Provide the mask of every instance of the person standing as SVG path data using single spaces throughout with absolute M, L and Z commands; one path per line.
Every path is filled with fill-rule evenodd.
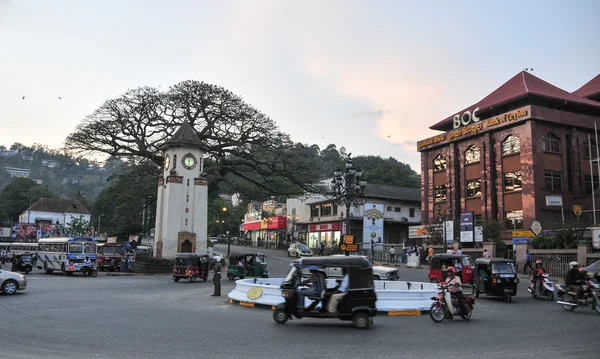
M 530 270 L 530 271 L 534 271 L 533 270 L 531 259 L 531 255 L 529 251 L 530 250 L 526 250 L 525 264 L 524 269 L 524 274 L 527 274 L 527 268 L 531 269 Z
M 390 263 L 392 264 L 396 264 L 396 252 L 394 247 L 392 246 L 389 251 L 390 259 Z
M 221 274 L 222 266 L 220 262 L 216 262 L 214 266 L 213 281 L 214 291 L 212 295 L 213 296 L 221 296 Z
M 486 259 L 491 257 L 490 253 L 486 250 L 488 249 L 484 249 L 483 258 L 487 258 Z
M 462 247 L 459 246 L 457 253 L 458 255 L 462 255 L 463 251 L 462 252 Z

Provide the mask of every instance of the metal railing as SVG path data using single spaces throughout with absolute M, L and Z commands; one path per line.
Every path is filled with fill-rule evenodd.
M 541 254 L 535 253 L 531 254 L 532 261 L 532 265 L 535 269 L 535 264 L 537 260 L 541 260 L 546 271 L 549 272 L 552 277 L 561 278 L 565 278 L 567 273 L 569 269 L 568 264 L 573 261 L 577 261 L 577 253 L 545 253 Z M 530 274 L 527 268 L 527 274 Z

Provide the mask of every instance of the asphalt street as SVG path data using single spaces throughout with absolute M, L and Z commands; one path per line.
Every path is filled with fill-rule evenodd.
M 293 320 L 284 325 L 275 324 L 270 310 L 239 307 L 228 303 L 226 295 L 233 287 L 233 282 L 223 279 L 223 297 L 212 297 L 212 282 L 174 283 L 169 276 L 110 277 L 102 273 L 96 278 L 66 277 L 35 272 L 28 275 L 28 290 L 13 296 L 0 296 L 0 358 L 198 358 L 258 357 L 265 358 L 428 358 L 451 357 L 473 358 L 542 357 L 587 358 L 598 357 L 600 346 L 600 315 L 587 308 L 567 312 L 554 302 L 536 300 L 528 296 L 524 282 L 519 289 L 520 293 L 511 304 L 495 299 L 479 297 L 470 323 L 456 320 L 436 324 L 427 316 L 377 317 L 371 330 L 357 330 L 347 321 L 309 319 Z M 289 268 L 290 259 L 285 253 L 261 250 L 266 253 L 271 277 L 283 277 Z M 427 281 L 427 270 L 404 269 L 400 270 L 402 280 Z M 216 250 L 226 254 L 226 249 L 219 245 Z

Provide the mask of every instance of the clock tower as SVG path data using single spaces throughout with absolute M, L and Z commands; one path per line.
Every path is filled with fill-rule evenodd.
M 158 186 L 155 232 L 155 254 L 157 258 L 173 258 L 178 253 L 185 252 L 196 253 L 207 252 L 207 219 L 208 193 L 206 176 L 202 171 L 202 159 L 205 151 L 205 147 L 190 124 L 186 120 L 171 138 L 159 148 L 163 151 L 164 159 L 164 165 L 159 179 Z

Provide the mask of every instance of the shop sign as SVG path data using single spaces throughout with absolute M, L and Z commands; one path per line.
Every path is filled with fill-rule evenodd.
M 430 236 L 426 226 L 422 225 L 420 226 L 410 226 L 409 229 L 409 236 L 408 234 L 409 239 L 429 238 Z
M 546 196 L 546 206 L 549 206 L 562 207 L 563 203 L 562 198 L 562 196 L 558 195 L 549 195 L 551 196 Z
M 244 222 L 248 223 L 249 222 L 253 222 L 260 221 L 261 219 L 261 214 L 258 212 L 251 212 L 253 213 L 248 213 L 244 215 Z
M 359 245 L 357 244 L 347 244 L 343 243 L 341 244 L 340 245 L 340 250 L 344 252 L 358 252 L 359 250 Z
M 535 236 L 533 231 L 513 231 L 512 233 L 512 237 L 515 238 L 523 237 L 524 238 L 531 238 Z
M 333 223 L 328 223 L 314 224 L 310 225 L 309 230 L 311 232 L 321 232 L 332 231 L 336 231 L 340 230 L 340 222 L 331 222 Z
M 522 108 L 493 117 L 483 121 L 478 118 L 468 111 L 460 115 L 454 115 L 453 130 L 446 133 L 434 136 L 417 142 L 417 150 L 419 151 L 437 144 L 441 144 L 473 135 L 494 127 L 506 125 L 511 122 L 527 119 L 531 118 L 531 107 L 527 106 Z M 476 112 L 477 108 L 472 111 Z
M 344 238 L 344 243 L 350 245 L 350 244 L 354 244 L 354 236 L 352 235 L 346 235 Z
M 276 217 L 273 217 L 268 219 L 268 229 L 281 229 L 286 228 L 287 222 L 286 217 L 280 216 Z
M 593 228 L 592 231 L 592 244 L 594 249 L 600 249 L 600 228 Z
M 471 122 L 475 123 L 480 121 L 480 119 L 475 114 L 479 111 L 479 107 L 475 107 L 472 111 L 465 111 L 464 113 L 460 114 L 456 114 L 453 118 L 453 129 L 457 129 L 462 126 L 466 126 L 470 124 Z

